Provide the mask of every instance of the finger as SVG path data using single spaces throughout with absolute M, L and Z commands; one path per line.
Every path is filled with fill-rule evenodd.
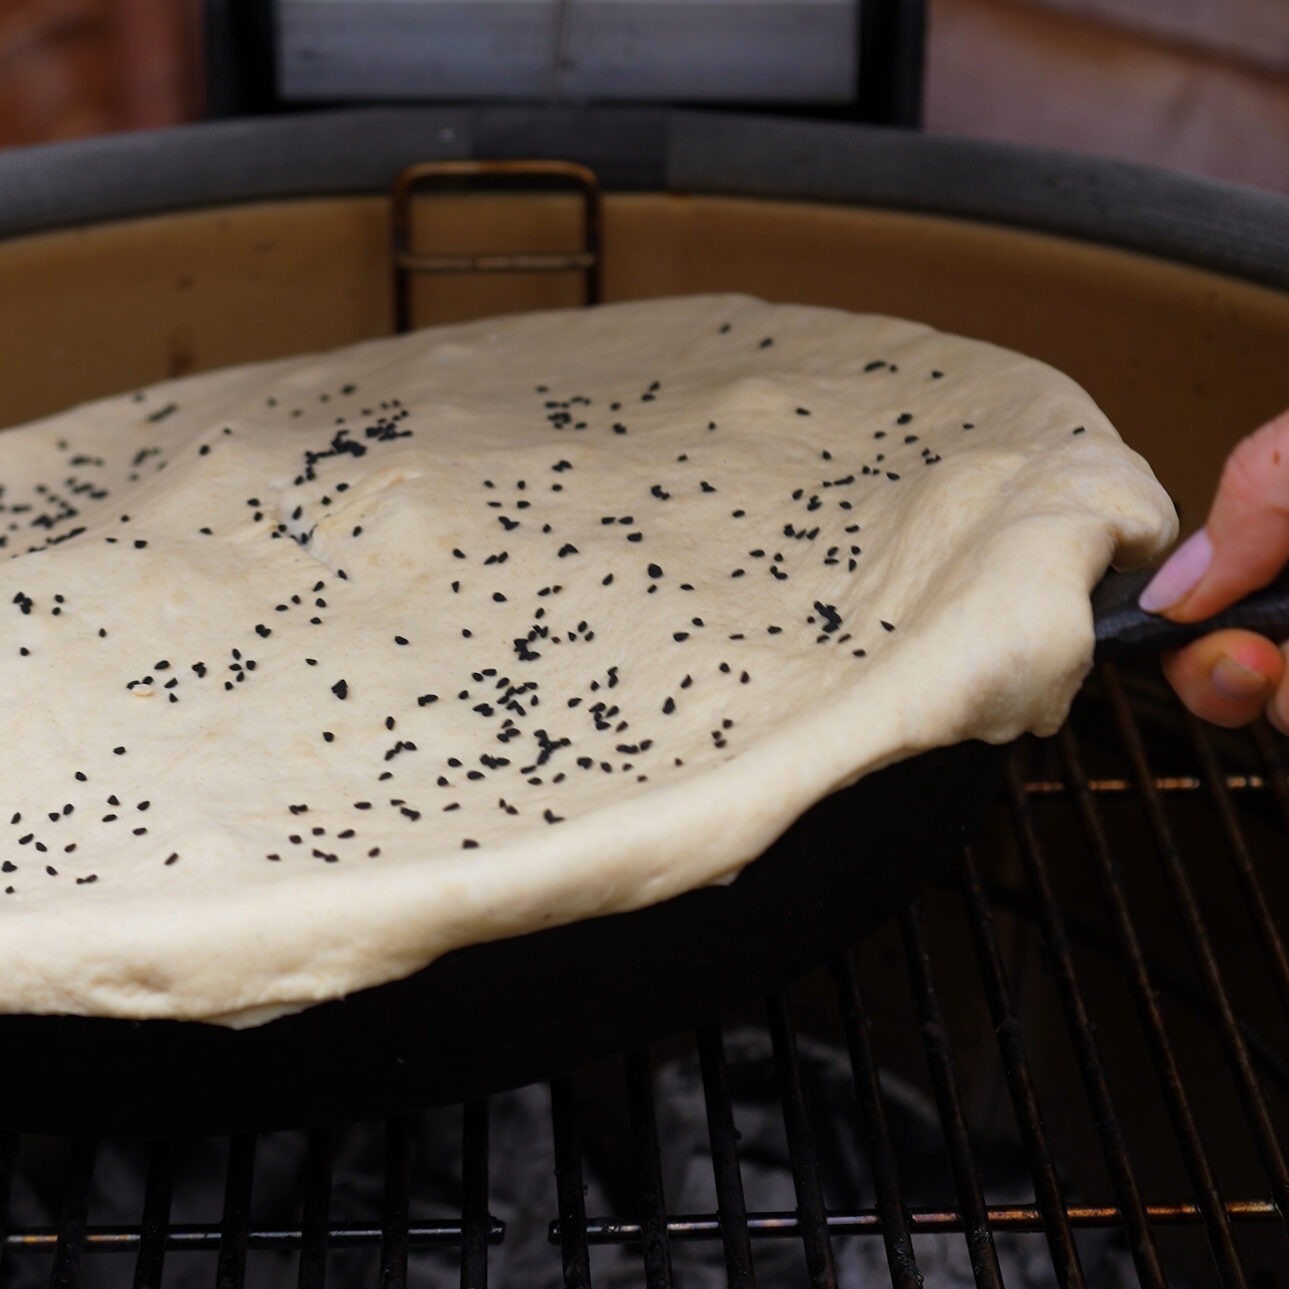
M 1205 526 L 1175 551 L 1140 597 L 1141 607 L 1179 621 L 1198 621 L 1210 616 L 1249 592 L 1267 584 L 1289 560 L 1289 410 L 1241 442 L 1227 460 Z
M 1273 723 L 1289 716 L 1289 686 L 1285 685 L 1286 655 L 1266 638 L 1244 631 L 1228 630 L 1212 633 L 1164 660 L 1164 673 L 1185 704 L 1194 714 L 1216 725 L 1231 728 L 1246 724 L 1266 710 Z

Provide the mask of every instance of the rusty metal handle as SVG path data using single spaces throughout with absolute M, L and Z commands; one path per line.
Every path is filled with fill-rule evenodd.
M 551 159 L 523 160 L 461 160 L 421 162 L 402 169 L 391 188 L 391 265 L 393 272 L 394 328 L 400 334 L 410 329 L 410 280 L 413 273 L 528 272 L 580 271 L 584 274 L 586 304 L 598 303 L 601 295 L 601 190 L 597 176 L 590 168 L 573 162 Z M 517 189 L 554 183 L 581 193 L 583 204 L 583 236 L 581 249 L 568 252 L 490 252 L 445 254 L 412 250 L 410 243 L 411 200 L 419 189 L 463 184 Z

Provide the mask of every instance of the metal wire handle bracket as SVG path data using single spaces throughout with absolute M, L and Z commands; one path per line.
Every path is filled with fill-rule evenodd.
M 401 170 L 391 189 L 391 261 L 393 272 L 394 327 L 400 335 L 410 329 L 410 284 L 413 273 L 528 272 L 553 272 L 579 270 L 584 274 L 586 304 L 598 303 L 601 291 L 601 190 L 597 176 L 590 168 L 568 161 L 538 159 L 477 161 L 467 160 L 419 162 Z M 443 254 L 417 252 L 410 247 L 411 200 L 418 190 L 466 183 L 509 188 L 533 186 L 535 181 L 544 189 L 552 185 L 579 191 L 583 200 L 582 250 L 565 252 L 518 252 Z

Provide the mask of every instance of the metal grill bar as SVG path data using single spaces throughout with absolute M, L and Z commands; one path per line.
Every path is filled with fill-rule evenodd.
M 488 1203 L 489 1169 L 489 1114 L 487 1100 L 478 1100 L 465 1104 L 463 1120 L 462 1170 L 462 1224 L 461 1289 L 486 1289 L 488 1272 L 488 1247 L 491 1224 Z
M 1205 785 L 1205 780 L 1196 776 L 1153 776 L 1150 781 L 1157 791 L 1168 794 L 1181 794 L 1199 792 Z M 1220 774 L 1219 778 L 1229 792 L 1262 791 L 1269 785 L 1264 776 L 1249 774 Z M 1136 782 L 1130 779 L 1118 778 L 1088 779 L 1088 789 L 1096 795 L 1127 794 L 1136 790 Z M 1029 780 L 1024 785 L 1027 793 L 1033 796 L 1045 796 L 1064 795 L 1068 790 L 1068 784 L 1062 779 Z
M 1135 1269 L 1142 1289 L 1166 1289 L 1166 1280 L 1132 1162 L 1109 1089 L 1094 1029 L 1076 972 L 1063 918 L 1052 887 L 1017 757 L 1013 757 L 1008 770 L 1008 800 L 1023 866 L 1036 899 L 1039 924 L 1057 991 L 1114 1195 L 1125 1226 Z
M 1274 917 L 1270 910 L 1247 843 L 1237 817 L 1234 805 L 1210 739 L 1204 734 L 1197 719 L 1186 711 L 1186 724 L 1223 830 L 1230 858 L 1239 880 L 1270 966 L 1282 1007 L 1289 1011 L 1289 960 Z
M 897 1163 L 882 1098 L 878 1068 L 872 1046 L 871 1022 L 864 1008 L 853 954 L 843 956 L 834 970 L 840 1008 L 846 1033 L 866 1153 L 873 1176 L 877 1207 L 893 1289 L 922 1289 L 923 1279 L 917 1266 Z
M 1250 1061 L 1248 1050 L 1239 1030 L 1206 927 L 1170 823 L 1158 794 L 1153 790 L 1144 742 L 1122 689 L 1117 672 L 1107 668 L 1106 683 L 1118 730 L 1141 782 L 1142 796 L 1162 865 L 1217 1018 L 1225 1053 L 1234 1073 L 1242 1105 L 1253 1131 L 1254 1142 L 1273 1186 L 1274 1195 L 1283 1212 L 1289 1217 L 1289 1169 L 1279 1146 L 1277 1136 Z
M 88 1227 L 80 1247 L 93 1255 L 138 1253 L 143 1237 L 139 1227 Z M 1037 1205 L 989 1206 L 985 1211 L 991 1229 L 1020 1233 L 1042 1233 L 1046 1219 Z M 173 1226 L 165 1239 L 168 1252 L 186 1254 L 215 1252 L 220 1244 L 220 1227 L 215 1224 Z M 848 1236 L 884 1236 L 884 1220 L 877 1209 L 830 1211 L 825 1219 L 830 1234 Z M 669 1241 L 708 1241 L 721 1238 L 721 1222 L 717 1214 L 669 1215 L 666 1224 Z M 954 1209 L 915 1208 L 907 1210 L 907 1226 L 913 1234 L 960 1233 L 966 1228 L 962 1216 Z M 749 1215 L 747 1225 L 751 1238 L 801 1238 L 799 1215 L 788 1212 L 760 1212 Z M 1250 1225 L 1274 1225 L 1282 1220 L 1278 1209 L 1270 1199 L 1229 1200 L 1225 1206 L 1231 1221 Z M 1161 1226 L 1185 1228 L 1199 1226 L 1205 1218 L 1193 1200 L 1147 1206 L 1149 1220 Z M 248 1252 L 299 1250 L 304 1239 L 301 1229 L 252 1228 L 248 1233 Z M 638 1222 L 596 1218 L 585 1225 L 587 1244 L 615 1244 L 641 1238 Z M 1065 1207 L 1071 1224 L 1075 1229 L 1123 1226 L 1123 1212 L 1114 1206 L 1072 1204 Z M 33 1228 L 8 1236 L 9 1253 L 47 1255 L 57 1250 L 58 1228 Z M 460 1230 L 456 1223 L 413 1224 L 409 1229 L 409 1247 L 439 1247 L 460 1243 Z M 330 1248 L 377 1247 L 382 1236 L 379 1229 L 354 1223 L 331 1226 Z M 490 1243 L 499 1243 L 504 1232 L 500 1222 L 491 1224 Z
M 223 1227 L 216 1223 L 170 1225 L 165 1238 L 167 1252 L 193 1253 L 217 1251 L 221 1244 Z M 104 1253 L 137 1254 L 143 1240 L 141 1227 L 96 1226 L 87 1228 L 82 1243 L 83 1249 L 97 1254 Z M 300 1227 L 251 1227 L 246 1234 L 248 1252 L 300 1251 L 306 1239 L 306 1232 Z M 460 1245 L 462 1240 L 461 1224 L 450 1219 L 412 1223 L 407 1227 L 409 1249 Z M 328 1247 L 332 1249 L 372 1248 L 380 1246 L 384 1235 L 381 1228 L 359 1223 L 333 1223 L 328 1228 Z M 7 1235 L 6 1248 L 10 1254 L 48 1254 L 56 1250 L 60 1227 L 31 1227 Z M 505 1233 L 504 1223 L 491 1219 L 487 1234 L 490 1244 L 501 1243 Z
M 666 1229 L 666 1206 L 663 1190 L 652 1086 L 652 1071 L 647 1052 L 633 1052 L 624 1061 L 636 1178 L 639 1186 L 640 1220 L 643 1262 L 648 1289 L 671 1289 L 672 1269 Z
M 555 1153 L 558 1208 L 559 1213 L 557 1237 L 561 1246 L 565 1289 L 589 1289 L 591 1283 L 580 1140 L 577 1118 L 575 1085 L 572 1076 L 565 1076 L 550 1083 Z
M 1026 1154 L 1031 1166 L 1037 1203 L 1045 1218 L 1045 1230 L 1054 1271 L 1061 1289 L 1083 1289 L 1086 1282 L 1065 1210 L 1063 1197 L 1043 1122 L 1026 1046 L 1004 971 L 992 915 L 970 847 L 964 849 L 961 871 L 963 897 L 1008 1088 Z
M 1285 825 L 1289 829 L 1289 760 L 1274 739 L 1265 721 L 1259 719 L 1252 727 L 1254 738 L 1260 754 L 1268 770 L 1268 779 L 1280 808 Z
M 1143 953 L 1121 885 L 1114 858 L 1096 804 L 1089 789 L 1073 734 L 1068 724 L 1058 734 L 1058 742 L 1125 971 L 1182 1157 L 1204 1214 L 1209 1243 L 1224 1284 L 1241 1289 L 1245 1284 L 1223 1203 L 1197 1129 L 1164 1025 Z
M 73 1143 L 67 1185 L 58 1229 L 50 1280 L 51 1289 L 75 1289 L 87 1225 L 88 1194 L 92 1177 L 98 1144 L 91 1140 L 81 1139 Z
M 0 1134 L 0 1276 L 4 1270 L 4 1254 L 8 1246 L 10 1222 L 10 1208 L 14 1170 L 18 1150 L 19 1140 L 17 1134 L 5 1132 Z
M 134 1289 L 160 1289 L 163 1274 L 173 1188 L 173 1149 L 168 1141 L 158 1141 L 151 1148 L 140 1233 L 140 1239 L 134 1277 Z
M 1003 1281 L 959 1095 L 950 1040 L 935 988 L 930 958 L 916 904 L 903 911 L 898 920 L 920 1021 L 923 1044 L 962 1216 L 974 1278 L 979 1289 L 1003 1289 Z
M 227 1168 L 223 1214 L 220 1226 L 219 1253 L 216 1276 L 217 1289 L 239 1289 L 244 1284 L 248 1246 L 249 1218 L 257 1138 L 252 1133 L 232 1137 Z
M 403 1289 L 407 1282 L 412 1120 L 408 1117 L 395 1117 L 387 1121 L 385 1139 L 385 1184 L 382 1217 L 380 1282 L 382 1289 Z
M 806 1106 L 795 1040 L 783 995 L 774 993 L 766 1002 L 774 1059 L 780 1087 L 794 1185 L 801 1222 L 800 1229 L 812 1289 L 836 1289 L 836 1272 L 829 1238 L 816 1150 Z
M 718 1207 L 718 1219 L 726 1264 L 728 1289 L 755 1289 L 756 1282 L 748 1230 L 748 1218 L 737 1149 L 737 1135 L 734 1122 L 721 1031 L 718 1023 L 712 1022 L 696 1031 Z
M 1043 1233 L 1047 1218 L 1036 1205 L 985 1207 L 990 1229 L 1015 1233 Z M 907 1210 L 908 1225 L 916 1235 L 962 1233 L 968 1228 L 961 1213 L 953 1209 L 915 1208 Z M 875 1209 L 830 1213 L 826 1223 L 829 1234 L 843 1236 L 876 1236 L 884 1233 L 883 1219 Z M 800 1238 L 803 1224 L 797 1213 L 757 1213 L 749 1216 L 749 1232 L 756 1238 Z M 715 1215 L 678 1215 L 667 1220 L 669 1238 L 680 1241 L 712 1240 L 719 1235 L 719 1221 Z M 1149 1206 L 1146 1210 L 1150 1220 L 1164 1227 L 1198 1227 L 1205 1219 L 1198 1205 L 1190 1201 Z M 1101 1229 L 1123 1225 L 1122 1212 L 1114 1206 L 1068 1205 L 1065 1209 L 1072 1227 L 1079 1229 Z M 1228 1202 L 1227 1209 L 1231 1220 L 1259 1224 L 1277 1224 L 1281 1218 L 1275 1205 L 1268 1200 L 1254 1199 Z M 587 1225 L 588 1241 L 593 1244 L 616 1244 L 639 1237 L 639 1224 L 598 1218 Z
M 302 1203 L 300 1256 L 298 1270 L 298 1289 L 322 1289 L 325 1284 L 332 1184 L 333 1139 L 329 1128 L 316 1128 L 309 1135 L 302 1180 Z

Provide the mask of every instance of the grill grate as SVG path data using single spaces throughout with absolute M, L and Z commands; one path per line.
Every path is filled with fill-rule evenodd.
M 1275 914 L 1289 896 L 1289 764 L 1285 742 L 1266 729 L 1219 735 L 1182 713 L 1145 674 L 1105 668 L 1085 689 L 1064 731 L 1018 747 L 998 806 L 947 881 L 826 972 L 696 1034 L 557 1081 L 500 1113 L 505 1098 L 368 1125 L 233 1138 L 201 1153 L 185 1143 L 120 1143 L 0 1137 L 0 1280 L 7 1285 L 334 1285 L 494 1285 L 832 1285 L 853 1277 L 859 1248 L 892 1286 L 1098 1286 L 1112 1264 L 1128 1285 L 1185 1287 L 1289 1285 L 1289 1177 L 1283 1149 L 1289 1113 L 1289 964 Z M 133 1222 L 118 1221 L 113 1179 L 123 1150 L 139 1163 Z M 672 1092 L 689 1078 L 699 1136 L 679 1137 Z M 761 1133 L 772 1120 L 784 1148 L 777 1183 L 769 1184 Z M 829 1059 L 844 1071 L 845 1105 L 829 1104 L 817 1071 Z M 202 1221 L 190 1217 L 198 1172 L 215 1186 Z M 701 1185 L 674 1159 L 702 1145 Z M 838 1181 L 840 1157 L 862 1160 L 860 1184 Z M 934 1145 L 915 1142 L 909 1106 L 919 1107 Z M 525 1157 L 546 1186 L 528 1189 L 514 1174 Z M 750 1032 L 759 1033 L 764 1069 L 745 1060 Z M 706 1208 L 668 1207 L 678 1196 L 707 1195 Z

